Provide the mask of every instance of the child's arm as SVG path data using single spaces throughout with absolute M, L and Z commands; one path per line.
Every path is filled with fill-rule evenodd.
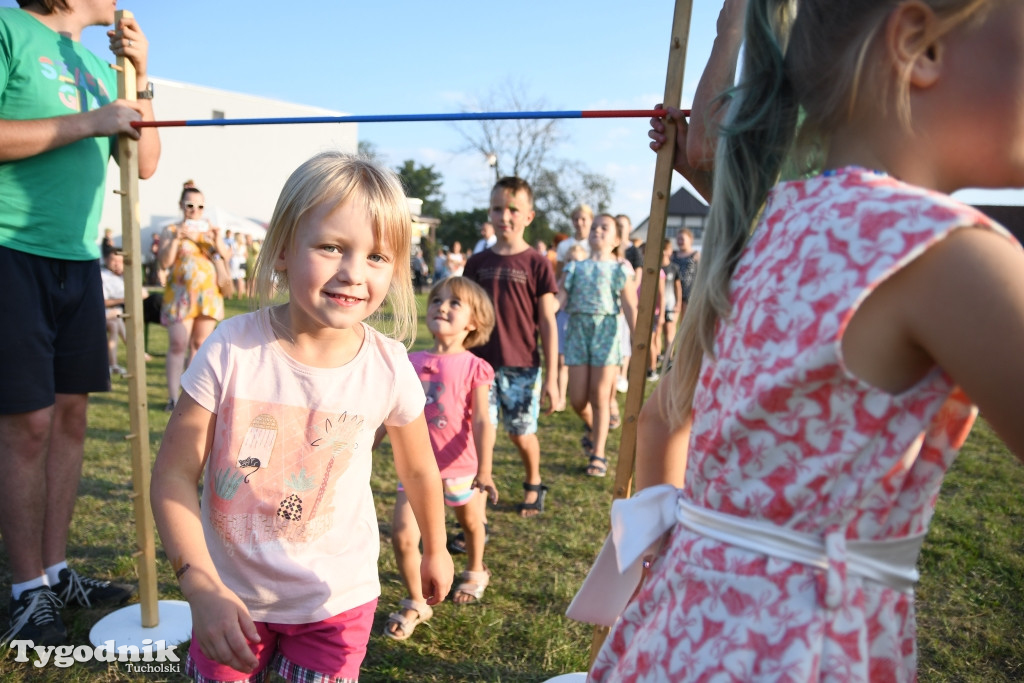
M 743 38 L 743 26 L 748 0 L 725 0 L 717 24 L 717 37 L 695 93 L 688 122 L 679 109 L 668 107 L 667 118 L 673 119 L 677 127 L 676 147 L 673 157 L 673 166 L 707 202 L 712 200 L 712 180 L 715 152 L 718 140 L 718 128 L 729 103 L 718 97 L 733 85 L 739 53 Z M 662 119 L 651 118 L 651 149 L 659 151 L 666 139 L 666 125 Z
M 488 494 L 492 504 L 497 504 L 499 495 L 492 476 L 493 449 L 495 441 L 495 429 L 490 420 L 490 412 L 489 399 L 490 385 L 481 385 L 473 388 L 472 401 L 472 425 L 474 440 L 476 446 L 478 465 L 477 474 L 472 486 Z
M 632 338 L 635 334 L 635 330 L 638 302 L 636 283 L 632 277 L 627 277 L 625 284 L 620 293 L 620 298 L 622 309 L 624 315 Z
M 565 289 L 566 274 L 563 272 L 558 281 L 558 291 L 556 295 L 556 301 L 557 305 L 556 312 L 559 310 L 566 310 L 568 299 L 568 295 Z
M 725 0 L 716 25 L 717 34 L 707 63 L 702 74 L 694 95 L 688 133 L 682 140 L 688 165 L 701 169 L 712 169 L 718 139 L 718 129 L 728 106 L 728 101 L 719 97 L 734 84 L 738 58 L 743 39 L 743 27 L 747 9 L 748 0 Z
M 664 405 L 675 375 L 671 370 L 662 382 L 658 384 L 640 411 L 637 427 L 636 452 L 636 487 L 638 491 L 659 484 L 668 483 L 678 488 L 682 488 L 684 481 L 691 423 L 689 418 L 683 426 L 674 430 L 670 426 Z
M 174 568 L 183 594 L 190 603 L 195 637 L 204 655 L 242 672 L 251 672 L 258 662 L 247 642 L 259 642 L 260 638 L 246 607 L 233 592 L 222 583 L 208 551 L 201 522 L 197 487 L 213 438 L 216 416 L 200 406 L 188 394 L 183 392 L 168 423 L 154 467 L 151 484 L 152 509 L 164 549 Z
M 960 386 L 1015 456 L 1024 461 L 1024 424 L 1019 411 L 1024 402 L 1024 300 L 1024 252 L 999 234 L 983 229 L 959 229 L 948 236 L 876 288 L 852 317 L 841 342 L 847 367 L 866 382 L 895 395 L 904 392 L 938 366 Z
M 652 324 L 652 329 L 659 329 L 665 317 L 664 302 L 664 280 L 659 269 L 658 273 L 655 299 L 654 306 L 654 310 L 658 312 L 654 318 Z
M 558 335 L 555 317 L 557 309 L 557 304 L 554 293 L 548 292 L 541 296 L 539 302 L 539 322 L 541 343 L 546 367 L 543 394 L 548 400 L 548 408 L 544 413 L 549 415 L 554 413 L 554 409 L 559 403 L 559 393 L 557 384 L 558 370 L 557 362 L 558 352 Z
M 441 478 L 430 441 L 426 422 L 422 413 L 415 419 L 404 427 L 388 426 L 387 431 L 392 447 L 397 475 L 402 483 L 422 535 L 423 555 L 420 569 L 423 593 L 429 605 L 438 604 L 446 598 L 451 588 L 454 573 L 453 562 L 446 548 L 445 516 Z
M 681 317 L 685 303 L 683 300 L 683 292 L 681 278 L 681 273 L 677 270 L 676 276 L 673 280 L 674 298 L 674 311 L 676 315 L 675 318 L 677 325 L 681 325 Z

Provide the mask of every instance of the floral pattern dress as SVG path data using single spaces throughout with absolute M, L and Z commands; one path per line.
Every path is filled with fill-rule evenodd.
M 846 543 L 903 539 L 926 532 L 944 475 L 971 428 L 977 411 L 940 367 L 896 397 L 863 382 L 844 367 L 841 336 L 857 308 L 875 287 L 956 229 L 977 226 L 1008 234 L 980 213 L 949 198 L 864 169 L 848 168 L 776 187 L 732 278 L 732 315 L 719 323 L 715 343 L 717 361 L 705 360 L 695 397 L 688 465 L 681 499 L 697 507 L 814 536 L 827 551 L 827 567 L 811 566 L 717 540 L 676 523 L 644 586 L 622 613 L 596 659 L 590 677 L 596 681 L 912 681 L 917 678 L 913 589 L 899 590 L 847 572 Z
M 204 316 L 213 318 L 219 321 L 224 319 L 224 302 L 218 286 L 215 266 L 208 256 L 214 249 L 214 245 L 206 239 L 205 234 L 199 236 L 196 242 L 186 238 L 180 242 L 176 258 L 170 269 L 164 293 L 164 303 L 161 310 L 161 324 L 167 326 L 173 323 Z

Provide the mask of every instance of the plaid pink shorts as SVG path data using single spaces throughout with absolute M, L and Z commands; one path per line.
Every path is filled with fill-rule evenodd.
M 358 680 L 360 667 L 365 655 L 377 602 L 376 598 L 370 602 L 321 621 L 307 624 L 286 624 L 255 622 L 261 642 L 249 645 L 258 659 L 257 669 L 251 674 L 243 673 L 209 659 L 203 655 L 195 639 L 191 642 L 185 672 L 198 683 L 243 682 L 261 683 L 266 677 L 270 668 L 274 668 L 284 678 L 295 683 L 343 683 Z

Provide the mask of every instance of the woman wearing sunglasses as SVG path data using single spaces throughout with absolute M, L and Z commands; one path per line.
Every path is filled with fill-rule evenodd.
M 169 399 L 166 409 L 172 411 L 180 389 L 180 380 L 187 357 L 196 352 L 224 315 L 224 301 L 218 283 L 215 259 L 224 259 L 225 264 L 230 257 L 230 250 L 223 241 L 219 230 L 203 218 L 204 195 L 191 181 L 186 181 L 180 199 L 183 220 L 164 229 L 158 256 L 160 267 L 169 269 L 160 321 L 168 329 L 168 350 L 166 358 L 166 375 Z

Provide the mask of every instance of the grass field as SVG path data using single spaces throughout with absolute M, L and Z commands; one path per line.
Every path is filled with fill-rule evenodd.
M 373 484 L 381 533 L 380 573 L 383 590 L 361 679 L 366 682 L 403 681 L 542 681 L 561 673 L 586 670 L 593 628 L 565 619 L 563 613 L 587 571 L 606 532 L 613 477 L 594 479 L 582 475 L 584 459 L 579 450 L 580 422 L 569 412 L 541 419 L 542 469 L 545 483 L 551 487 L 545 514 L 528 521 L 517 517 L 514 505 L 521 500 L 521 464 L 506 436 L 498 435 L 494 469 L 502 500 L 489 512 L 491 535 L 485 559 L 494 576 L 481 604 L 457 607 L 449 602 L 435 608 L 435 615 L 406 642 L 396 642 L 379 636 L 385 620 L 404 595 L 390 547 L 389 522 L 395 495 L 395 475 L 386 443 L 375 456 Z M 1024 679 L 1024 470 L 982 420 L 947 478 L 920 564 L 922 579 L 917 592 L 921 681 L 996 682 Z M 113 392 L 92 396 L 85 464 L 69 551 L 73 566 L 92 575 L 133 582 L 135 534 L 131 502 L 131 465 L 124 434 L 128 431 L 127 392 L 125 380 L 115 379 Z M 175 674 L 132 675 L 122 664 L 87 663 L 61 669 L 14 662 L 12 653 L 0 650 L 0 682 L 182 680 Z M 147 370 L 150 435 L 154 455 L 166 421 L 162 355 L 167 335 L 156 326 L 151 328 L 151 351 L 158 354 Z M 89 628 L 105 611 L 65 612 L 73 644 L 87 644 Z M 181 599 L 172 573 L 158 546 L 159 596 L 163 599 Z M 0 554 L 0 595 L 9 595 L 9 576 L 5 554 Z M 609 450 L 617 453 L 619 433 L 613 433 Z M 423 327 L 416 347 L 424 347 L 429 340 Z M 231 314 L 245 310 L 245 304 L 231 304 Z M 462 570 L 462 556 L 455 556 L 456 571 Z

